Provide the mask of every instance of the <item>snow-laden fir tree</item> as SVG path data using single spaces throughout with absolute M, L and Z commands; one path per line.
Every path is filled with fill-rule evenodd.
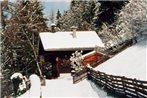
M 129 2 L 121 11 L 118 15 L 118 17 L 119 17 L 117 22 L 116 23 L 116 28 L 115 28 L 119 35 L 122 39 L 123 40 L 130 39 L 136 36 L 137 36 L 145 30 L 147 30 L 147 1 L 145 0 L 129 0 Z
M 71 3 L 71 5 L 70 10 L 66 11 L 62 16 L 57 22 L 57 24 L 60 24 L 60 28 L 61 30 L 70 31 L 70 27 L 72 27 L 74 25 L 78 27 L 78 30 L 91 30 L 95 27 L 93 27 L 93 22 L 92 24 L 94 14 L 95 2 L 96 4 L 95 0 L 83 0 L 77 1 L 79 0 L 73 0 Z
M 103 27 L 102 25 L 102 30 L 97 33 L 101 35 L 104 42 L 108 47 L 119 44 L 119 43 L 123 43 L 125 41 L 133 38 L 139 36 L 142 32 L 146 30 L 147 24 L 147 1 L 145 0 L 139 0 L 141 1 L 133 0 L 129 0 L 125 6 L 123 6 L 121 10 L 117 13 L 116 14 L 117 19 L 111 24 L 106 24 L 106 27 Z

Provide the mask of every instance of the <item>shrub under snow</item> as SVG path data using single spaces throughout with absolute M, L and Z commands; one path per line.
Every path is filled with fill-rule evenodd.
M 12 80 L 14 93 L 15 95 L 16 96 L 20 94 L 25 90 L 26 90 L 26 84 L 24 78 L 23 80 L 23 75 L 20 73 L 14 73 L 11 77 L 10 79 Z

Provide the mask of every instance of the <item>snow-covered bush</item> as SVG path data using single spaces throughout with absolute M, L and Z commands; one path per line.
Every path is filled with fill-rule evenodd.
M 83 51 L 78 52 L 77 50 L 75 53 L 74 52 L 70 58 L 71 64 L 73 69 L 77 72 L 81 70 L 82 70 L 82 64 L 81 64 L 83 59 L 82 54 Z
M 20 73 L 15 73 L 10 77 L 12 78 L 10 78 L 13 84 L 13 88 L 15 96 L 17 96 L 23 93 L 24 90 L 25 92 L 26 88 L 26 84 L 24 78 L 23 80 L 23 75 Z

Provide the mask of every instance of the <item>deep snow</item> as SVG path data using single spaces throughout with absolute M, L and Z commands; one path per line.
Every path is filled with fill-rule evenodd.
M 40 82 L 39 77 L 34 76 L 32 77 L 31 75 L 31 85 L 32 83 L 30 90 L 29 90 L 25 93 L 19 97 L 17 98 L 40 98 L 40 94 L 42 95 L 42 98 L 46 98 L 53 97 L 53 98 L 58 97 L 63 97 L 61 98 L 69 97 L 67 98 L 71 97 L 78 98 L 82 97 L 99 98 L 113 98 L 115 97 L 107 96 L 107 94 L 103 89 L 98 87 L 92 82 L 88 80 L 86 80 L 86 79 L 76 84 L 73 84 L 72 81 L 73 81 L 71 76 L 69 75 L 71 74 L 61 74 L 61 76 L 57 79 L 50 80 L 46 80 L 46 85 L 44 86 L 40 86 Z M 42 91 L 42 93 L 39 93 L 40 92 Z
M 125 76 L 129 78 L 135 78 L 141 80 L 147 80 L 147 74 L 146 76 L 147 66 L 147 37 L 145 37 L 145 38 L 136 44 L 130 47 L 113 57 L 107 61 L 101 64 L 94 69 L 97 70 L 98 70 L 102 72 L 106 72 L 104 73 L 120 76 Z

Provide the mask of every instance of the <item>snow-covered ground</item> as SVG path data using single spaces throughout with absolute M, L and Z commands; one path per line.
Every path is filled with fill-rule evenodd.
M 103 89 L 96 86 L 93 82 L 86 80 L 86 79 L 76 84 L 73 84 L 72 81 L 73 81 L 71 76 L 69 75 L 71 74 L 61 74 L 61 76 L 57 79 L 50 80 L 46 80 L 46 85 L 44 86 L 40 86 L 40 79 L 39 81 L 37 77 L 36 79 L 36 75 L 35 78 L 30 77 L 32 78 L 30 79 L 34 79 L 30 82 L 33 84 L 30 89 L 31 90 L 29 90 L 18 98 L 40 98 L 40 93 L 38 92 L 42 91 L 42 98 L 57 97 L 63 97 L 61 98 L 69 97 L 67 98 L 72 97 L 77 98 L 84 97 L 88 97 L 93 98 L 91 97 L 100 98 L 113 98 L 115 97 L 107 96 L 107 94 Z
M 107 61 L 96 67 L 95 70 L 100 70 L 98 71 L 104 72 L 108 74 L 123 76 L 125 76 L 129 78 L 135 78 L 141 80 L 147 80 L 147 36 L 145 39 L 130 47 L 123 51 Z
M 76 84 L 73 84 L 72 82 L 72 78 L 70 77 L 65 77 L 64 79 L 60 78 L 62 79 L 59 78 L 58 80 L 47 80 L 46 82 L 46 86 L 42 88 L 43 91 L 47 91 L 48 92 L 43 92 L 43 98 L 46 97 L 72 97 L 70 96 L 75 97 L 98 97 L 97 93 L 95 92 L 94 91 L 91 86 L 89 82 L 86 80 L 83 81 Z

